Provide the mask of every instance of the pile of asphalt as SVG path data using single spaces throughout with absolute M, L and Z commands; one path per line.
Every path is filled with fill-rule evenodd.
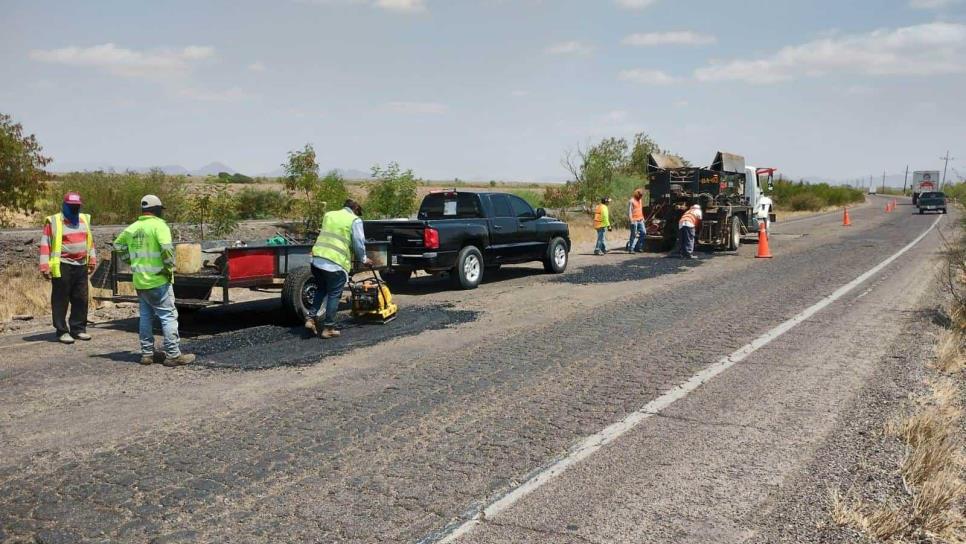
M 301 366 L 317 364 L 326 358 L 346 353 L 354 349 L 374 345 L 396 338 L 415 335 L 425 331 L 446 328 L 475 320 L 479 313 L 472 311 L 456 310 L 447 304 L 400 309 L 396 319 L 384 324 L 360 322 L 346 319 L 338 323 L 343 336 L 325 340 L 313 336 L 302 326 L 289 327 L 273 325 L 264 325 L 234 331 L 210 337 L 184 341 L 183 350 L 199 355 L 198 365 L 213 368 L 244 370 L 258 370 L 286 366 Z

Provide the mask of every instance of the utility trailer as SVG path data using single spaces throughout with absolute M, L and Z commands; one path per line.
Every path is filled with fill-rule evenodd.
M 233 288 L 247 288 L 253 290 L 279 290 L 284 311 L 287 317 L 294 322 L 304 320 L 315 294 L 316 286 L 310 267 L 313 243 L 293 243 L 282 245 L 229 245 L 224 242 L 207 242 L 202 245 L 202 269 L 196 273 L 175 273 L 173 283 L 176 305 L 181 310 L 187 312 L 230 304 L 229 290 Z M 138 296 L 121 294 L 120 283 L 132 282 L 133 276 L 129 266 L 120 259 L 118 252 L 114 250 L 110 260 L 101 264 L 91 280 L 95 286 L 112 289 L 112 296 L 94 298 L 114 302 L 138 302 Z M 374 261 L 376 270 L 384 269 L 389 261 L 389 243 L 366 241 L 367 255 Z M 219 296 L 211 297 L 216 288 L 221 290 Z
M 653 153 L 649 157 L 649 204 L 645 210 L 646 244 L 651 251 L 669 251 L 676 246 L 679 219 L 690 206 L 696 203 L 701 206 L 703 217 L 696 239 L 697 244 L 713 249 L 737 251 L 743 235 L 758 232 L 760 222 L 776 220 L 764 192 L 771 189 L 774 169 L 747 166 L 742 156 L 719 151 L 708 168 L 686 166 L 679 157 Z

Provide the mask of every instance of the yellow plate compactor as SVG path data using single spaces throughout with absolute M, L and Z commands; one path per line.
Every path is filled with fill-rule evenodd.
M 398 309 L 396 304 L 392 302 L 392 296 L 389 289 L 373 269 L 373 278 L 357 282 L 353 282 L 350 286 L 352 316 L 357 320 L 381 323 L 387 323 L 397 317 Z

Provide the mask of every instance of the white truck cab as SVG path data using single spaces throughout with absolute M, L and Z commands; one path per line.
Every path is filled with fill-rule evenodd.
M 746 166 L 745 171 L 746 178 L 745 189 L 745 196 L 754 213 L 755 225 L 748 230 L 757 231 L 757 223 L 762 220 L 765 224 L 766 232 L 770 230 L 770 224 L 774 215 L 774 204 L 767 192 L 772 189 L 773 174 L 776 169 L 772 168 L 757 168 L 753 166 Z

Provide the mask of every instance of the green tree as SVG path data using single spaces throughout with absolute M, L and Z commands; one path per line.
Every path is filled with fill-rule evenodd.
M 284 184 L 287 190 L 301 196 L 292 205 L 291 210 L 300 221 L 305 232 L 317 230 L 325 212 L 340 207 L 348 196 L 343 177 L 337 172 L 332 170 L 323 178 L 319 179 L 319 166 L 316 161 L 316 154 L 311 144 L 306 144 L 303 149 L 289 152 L 287 163 L 282 165 L 286 173 Z
M 235 201 L 228 188 L 226 183 L 217 188 L 213 194 L 208 193 L 196 195 L 190 198 L 188 215 L 191 221 L 200 225 L 201 231 L 201 238 L 205 239 L 207 235 L 219 238 L 227 236 L 238 227 L 238 214 Z M 206 224 L 208 228 L 206 234 Z
M 365 207 L 368 212 L 376 216 L 385 218 L 402 217 L 409 217 L 417 208 L 416 191 L 418 182 L 411 170 L 402 171 L 397 163 L 391 162 L 384 168 L 377 165 L 372 167 L 371 172 L 375 181 L 367 184 L 369 192 Z
M 50 163 L 52 159 L 42 154 L 42 148 L 33 134 L 25 136 L 21 124 L 13 122 L 12 117 L 0 113 L 0 226 L 8 226 L 12 220 L 12 213 L 19 211 L 28 213 L 36 211 L 37 200 L 42 195 L 46 173 L 43 168 Z

